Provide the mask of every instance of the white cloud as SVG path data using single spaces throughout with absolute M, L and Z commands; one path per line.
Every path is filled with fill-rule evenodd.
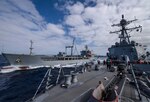
M 34 5 L 31 1 L 27 0 L 1 0 L 0 3 L 0 47 L 4 46 L 3 47 L 3 48 L 0 48 L 0 50 L 3 49 L 4 52 L 15 53 L 29 53 L 30 42 L 28 41 L 33 40 L 34 42 L 34 50 L 33 50 L 35 54 L 41 53 L 42 54 L 57 54 L 58 51 L 63 49 L 64 51 L 64 45 L 68 43 L 71 43 L 71 41 L 64 36 L 65 32 L 63 27 L 61 26 L 63 25 L 57 24 L 47 23 L 39 13 L 36 9 Z
M 138 26 L 140 23 L 143 27 L 143 31 L 142 34 L 141 34 L 134 32 L 131 33 L 133 33 L 133 38 L 130 38 L 142 43 L 149 43 L 150 39 L 149 40 L 150 34 L 149 36 L 150 32 L 149 28 L 150 24 L 150 4 L 149 0 L 130 0 L 132 1 L 124 0 L 86 0 L 86 2 L 79 5 L 77 3 L 72 6 L 70 5 L 68 5 L 67 9 L 69 8 L 68 13 L 69 11 L 69 15 L 66 17 L 65 22 L 68 25 L 72 26 L 70 29 L 70 34 L 71 34 L 83 40 L 84 42 L 83 41 L 80 45 L 86 44 L 91 45 L 90 47 L 94 49 L 100 49 L 94 52 L 101 54 L 105 54 L 107 50 L 108 46 L 110 46 L 116 42 L 117 41 L 119 41 L 118 36 L 118 35 L 113 34 L 109 34 L 110 31 L 118 30 L 120 28 L 111 28 L 111 25 L 114 23 L 119 23 L 122 14 L 124 14 L 127 20 L 134 19 L 134 17 L 138 18 L 140 20 L 136 23 L 134 23 L 130 25 L 130 27 L 134 27 L 136 25 Z M 74 11 L 74 5 L 82 6 L 78 8 L 81 8 L 82 13 L 78 13 L 78 14 L 78 18 L 79 17 L 83 19 L 77 19 L 73 18 L 77 13 L 75 12 Z M 94 2 L 95 2 L 95 6 L 88 6 L 87 4 L 91 1 Z M 87 6 L 84 6 L 82 5 L 86 5 Z M 85 8 L 83 9 L 82 7 L 83 7 Z M 134 33 L 137 33 L 135 34 L 134 36 Z M 71 20 L 69 19 L 72 18 Z
M 65 33 L 61 25 L 49 24 L 47 24 L 47 32 L 48 30 L 51 34 L 56 35 L 64 35 Z
M 84 10 L 84 5 L 82 3 L 78 2 L 77 3 L 73 5 L 69 5 L 67 6 L 67 10 L 71 11 L 70 12 L 70 13 L 75 14 L 81 14 Z
M 83 17 L 82 19 L 81 15 L 77 15 L 73 14 L 74 15 L 70 15 L 66 17 L 66 21 L 65 21 L 67 25 L 72 26 L 79 26 L 84 24 Z

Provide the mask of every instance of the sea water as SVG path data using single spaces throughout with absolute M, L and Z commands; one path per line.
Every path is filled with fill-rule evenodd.
M 10 73 L 0 74 L 0 102 L 24 102 L 33 97 L 33 96 L 36 91 L 38 86 L 43 78 L 45 74 L 48 69 L 49 68 L 37 68 L 39 69 L 16 71 Z M 52 70 L 51 84 L 55 84 L 58 74 L 59 68 L 56 68 Z M 64 68 L 63 71 L 64 71 L 63 74 L 70 74 L 70 72 L 76 70 L 73 68 Z M 61 75 L 60 79 L 63 79 L 62 78 L 62 72 Z M 62 80 L 58 80 L 60 81 Z

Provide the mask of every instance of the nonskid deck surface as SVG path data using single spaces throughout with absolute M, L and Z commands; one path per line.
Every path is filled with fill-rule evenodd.
M 132 86 L 127 82 L 125 85 L 124 90 L 122 94 L 122 102 L 140 102 L 138 96 L 137 97 L 135 93 L 136 91 L 133 86 Z
M 146 96 L 141 95 L 142 99 L 143 100 L 139 100 L 138 92 L 137 91 L 136 87 L 132 86 L 134 85 L 129 84 L 129 82 L 128 80 L 125 84 L 125 86 L 123 90 L 122 97 L 120 98 L 122 98 L 121 102 L 150 102 L 150 99 L 145 97 Z M 131 79 L 132 81 L 133 79 L 131 74 L 127 74 L 127 77 Z
M 109 82 L 105 80 L 104 81 L 104 77 L 108 77 L 106 78 L 110 79 L 116 74 L 112 72 L 108 72 L 105 66 L 100 66 L 100 70 L 99 71 L 95 71 L 93 70 L 89 72 L 88 71 L 82 74 L 78 74 L 78 82 L 70 87 L 66 89 L 65 88 L 61 88 L 60 85 L 55 86 L 55 87 L 48 91 L 44 94 L 43 94 L 37 98 L 36 97 L 35 102 L 70 102 L 72 101 L 86 91 L 91 88 L 95 88 L 98 84 L 99 81 L 103 81 L 104 85 L 105 85 Z

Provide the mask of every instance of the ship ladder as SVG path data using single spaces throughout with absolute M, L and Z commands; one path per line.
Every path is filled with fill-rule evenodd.
M 48 73 L 48 77 L 47 78 L 45 90 L 46 90 L 50 89 L 53 85 L 50 83 L 52 75 L 51 74 L 51 69 L 49 69 Z
M 38 93 L 45 81 L 46 81 L 46 86 L 44 91 L 52 87 L 54 85 L 50 85 L 49 81 L 50 82 L 51 81 L 50 76 L 51 78 L 51 70 L 53 69 L 49 68 L 51 69 L 48 69 L 44 76 L 37 89 L 33 97 L 32 98 L 33 101 L 36 97 Z
M 59 72 L 58 72 L 58 75 L 56 80 L 56 83 L 55 83 L 57 85 L 59 81 L 60 78 L 60 75 L 61 75 L 61 71 L 63 72 L 62 69 L 64 67 L 60 66 Z M 64 74 L 64 73 L 63 74 Z

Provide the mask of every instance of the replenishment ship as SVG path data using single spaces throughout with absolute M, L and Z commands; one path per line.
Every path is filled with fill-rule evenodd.
M 74 64 L 78 63 L 80 62 L 80 63 L 89 61 L 93 56 L 91 51 L 89 50 L 87 45 L 85 46 L 85 50 L 80 51 L 81 54 L 79 55 L 74 55 L 73 52 L 76 47 L 74 47 L 74 39 L 73 42 L 71 46 L 66 46 L 65 48 L 65 52 L 60 52 L 56 55 L 36 55 L 32 54 L 33 46 L 33 41 L 31 41 L 31 45 L 29 49 L 30 49 L 30 54 L 16 54 L 2 53 L 2 54 L 6 60 L 9 66 L 5 66 L 1 68 L 1 71 L 8 70 L 12 70 L 17 69 L 21 70 L 33 68 L 46 67 L 50 67 L 56 65 Z M 67 54 L 67 51 L 68 49 L 71 50 L 71 54 Z

